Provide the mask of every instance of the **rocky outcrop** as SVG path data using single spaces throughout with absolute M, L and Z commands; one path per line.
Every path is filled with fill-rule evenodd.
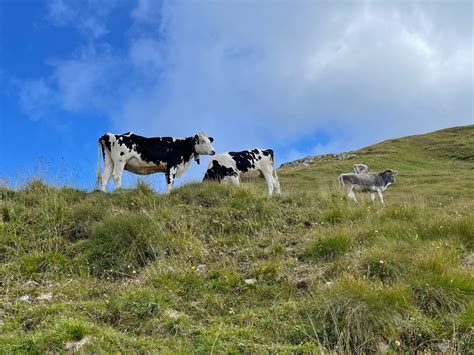
M 285 167 L 302 166 L 306 166 L 311 165 L 315 162 L 319 160 L 342 160 L 351 159 L 357 157 L 357 155 L 356 154 L 348 153 L 340 153 L 338 154 L 328 154 L 313 156 L 309 156 L 289 162 L 281 164 L 279 168 Z

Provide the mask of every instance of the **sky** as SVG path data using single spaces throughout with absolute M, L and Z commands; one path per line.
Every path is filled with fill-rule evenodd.
M 215 138 L 213 145 L 217 152 L 258 147 L 274 149 L 278 164 L 304 156 L 353 150 L 386 139 L 474 123 L 473 56 L 473 2 L 461 0 L 413 1 L 284 1 L 280 0 L 236 1 L 81 0 L 0 0 L 0 182 L 15 187 L 36 176 L 56 184 L 66 184 L 89 190 L 94 187 L 97 164 L 97 140 L 104 132 L 121 133 L 130 131 L 143 136 L 188 137 L 202 131 Z M 202 179 L 209 159 L 202 156 L 200 167 L 194 164 L 178 182 L 182 183 Z M 159 191 L 164 189 L 164 175 L 158 174 L 143 178 Z M 126 172 L 123 179 L 125 186 L 134 186 L 138 177 Z

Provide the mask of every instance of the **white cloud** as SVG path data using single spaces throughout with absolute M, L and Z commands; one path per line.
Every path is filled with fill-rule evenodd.
M 58 89 L 58 95 L 62 109 L 73 112 L 84 111 L 90 112 L 94 110 L 111 114 L 115 108 L 118 88 L 113 86 L 112 81 L 116 82 L 121 80 L 122 72 L 117 68 L 122 68 L 120 58 L 112 54 L 108 48 L 99 48 L 89 45 L 80 48 L 78 57 L 71 59 L 51 62 L 55 69 L 53 76 Z
M 343 149 L 350 148 L 349 144 L 366 143 L 388 137 L 472 122 L 472 46 L 472 17 L 469 13 L 470 4 L 465 2 L 409 3 L 356 2 L 350 3 L 330 2 L 300 3 L 250 3 L 168 4 L 164 10 L 167 19 L 166 66 L 162 78 L 144 94 L 140 92 L 125 97 L 122 114 L 116 117 L 116 125 L 125 128 L 134 116 L 133 126 L 152 132 L 172 132 L 205 128 L 219 133 L 224 149 L 254 145 L 290 145 L 304 135 L 323 129 L 345 136 Z M 158 55 L 159 51 L 150 45 L 147 50 Z M 471 30 L 466 32 L 456 29 L 459 27 Z
M 285 156 L 301 138 L 324 131 L 333 138 L 306 151 L 314 154 L 333 149 L 350 149 L 389 137 L 426 131 L 454 125 L 473 123 L 472 3 L 468 1 L 406 2 L 198 2 L 162 2 L 140 0 L 131 12 L 131 17 L 140 30 L 130 32 L 127 55 L 119 56 L 113 49 L 92 44 L 65 60 L 56 60 L 52 77 L 62 109 L 74 111 L 94 109 L 106 113 L 117 130 L 134 130 L 145 135 L 185 135 L 202 130 L 214 134 L 218 151 L 256 146 L 279 147 Z M 59 24 L 76 22 L 83 26 L 85 17 L 71 14 L 64 2 L 57 0 L 49 15 Z M 92 38 L 104 35 L 107 16 L 112 11 L 106 7 L 93 17 L 105 27 L 87 30 Z M 85 13 L 93 8 L 89 1 Z
M 14 86 L 18 88 L 19 94 L 20 105 L 23 111 L 35 121 L 45 118 L 51 110 L 55 103 L 56 97 L 55 98 L 56 93 L 42 77 L 41 79 L 31 80 L 23 82 L 14 81 Z
M 132 18 L 139 22 L 143 24 L 156 25 L 160 25 L 162 18 L 162 10 L 163 0 L 138 0 L 137 6 L 133 10 L 131 14 Z
M 117 5 L 118 7 L 118 2 L 114 0 L 84 0 L 80 1 L 70 0 L 50 0 L 48 3 L 48 10 L 47 19 L 51 21 L 54 25 L 61 27 L 70 26 L 74 27 L 87 38 L 93 39 L 97 39 L 109 33 L 106 24 L 106 19 Z

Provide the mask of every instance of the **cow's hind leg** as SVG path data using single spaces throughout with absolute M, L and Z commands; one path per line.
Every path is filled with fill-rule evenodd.
M 116 189 L 121 189 L 123 171 L 124 171 L 125 162 L 123 161 L 116 161 L 115 163 L 114 161 L 113 177 Z
M 231 184 L 238 187 L 240 186 L 240 179 L 238 173 L 234 173 L 236 174 L 229 175 L 222 177 L 221 182 L 225 184 Z
M 375 202 L 375 192 L 371 191 L 370 192 L 370 197 L 372 202 Z
M 110 152 L 104 147 L 103 146 L 104 158 L 104 171 L 102 181 L 101 190 L 106 193 L 106 189 L 109 181 L 112 175 L 112 174 L 114 167 L 114 163 L 110 155 Z

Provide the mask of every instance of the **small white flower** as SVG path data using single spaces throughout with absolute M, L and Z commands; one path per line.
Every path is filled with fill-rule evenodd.
M 384 264 L 384 261 L 382 260 L 379 261 L 380 264 Z
M 18 298 L 20 301 L 29 302 L 30 302 L 30 298 L 29 295 L 24 295 Z
M 249 285 L 253 285 L 258 281 L 254 278 L 250 278 L 252 279 L 246 279 L 244 280 L 245 284 Z

